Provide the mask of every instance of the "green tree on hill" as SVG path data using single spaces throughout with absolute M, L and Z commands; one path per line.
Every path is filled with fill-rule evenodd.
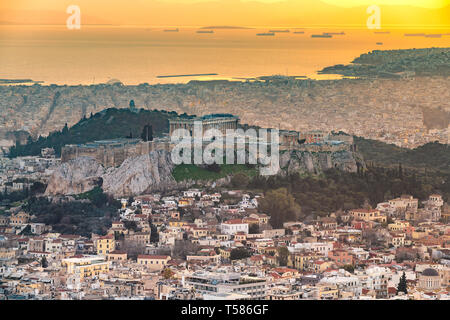
M 177 113 L 168 113 L 163 111 L 153 110 L 154 111 L 140 109 L 139 113 L 129 109 L 125 109 L 109 108 L 95 114 L 88 119 L 82 119 L 76 124 L 69 128 L 67 124 L 59 131 L 51 132 L 47 137 L 34 141 L 28 138 L 27 144 L 21 145 L 18 138 L 16 145 L 10 148 L 8 157 L 12 158 L 20 156 L 35 156 L 40 154 L 42 148 L 54 148 L 56 156 L 60 156 L 62 147 L 68 144 L 82 144 L 98 140 L 114 139 L 127 137 L 140 137 L 143 127 L 146 125 L 153 127 L 148 137 L 159 136 L 169 131 L 169 119 L 177 116 Z
M 153 129 L 152 125 L 146 124 L 148 125 L 145 125 L 142 131 L 141 135 L 141 139 L 146 142 L 149 141 L 153 141 Z
M 237 172 L 239 173 L 234 174 L 232 178 L 231 179 L 231 183 L 233 187 L 238 188 L 246 188 L 250 181 L 249 176 L 242 172 Z
M 268 191 L 265 195 L 260 201 L 259 207 L 261 211 L 266 213 L 270 215 L 270 224 L 275 228 L 281 228 L 284 222 L 297 220 L 301 214 L 301 208 L 295 201 L 295 199 L 289 191 L 285 188 L 280 188 L 274 190 Z

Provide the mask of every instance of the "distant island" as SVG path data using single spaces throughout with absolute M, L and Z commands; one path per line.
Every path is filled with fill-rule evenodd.
M 0 85 L 3 84 L 23 84 L 32 83 L 34 84 L 43 83 L 43 81 L 35 81 L 31 79 L 0 79 Z
M 371 52 L 363 54 L 359 57 L 353 60 L 351 64 L 345 65 L 340 64 L 322 69 L 318 74 L 337 74 L 345 76 L 371 78 L 375 77 L 386 78 L 401 78 L 415 76 L 450 76 L 450 48 L 427 48 L 425 49 L 385 50 L 375 50 Z

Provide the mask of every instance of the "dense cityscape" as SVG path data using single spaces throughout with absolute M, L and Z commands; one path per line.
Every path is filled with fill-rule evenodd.
M 405 318 L 417 307 L 426 310 L 450 300 L 450 7 L 447 0 L 164 0 L 97 1 L 8 0 L 0 2 L 0 302 L 3 318 L 8 317 L 7 307 L 23 318 L 42 316 L 107 317 L 106 313 L 174 319 L 235 317 L 280 319 L 284 313 L 298 318 L 309 312 L 332 319 L 354 315 Z M 393 309 L 376 307 L 384 303 Z
M 314 176 L 345 176 L 352 181 L 366 179 L 380 170 L 361 163 L 352 138 L 341 134 L 324 134 L 317 130 L 299 135 L 304 140 L 292 141 L 293 131 L 282 131 L 280 146 L 291 164 L 286 168 L 287 180 L 267 180 L 255 175 L 254 169 L 231 171 L 227 177 L 213 180 L 194 178 L 193 173 L 181 165 L 172 169 L 172 175 L 186 178 L 175 182 L 167 170 L 173 165 L 158 151 L 150 151 L 151 158 L 146 158 L 144 146 L 156 149 L 167 144 L 164 140 L 138 141 L 132 139 L 104 141 L 63 149 L 62 158 L 56 157 L 53 148 L 42 149 L 39 156 L 3 158 L 0 165 L 1 199 L 0 231 L 1 293 L 2 299 L 54 299 L 249 300 L 386 299 L 447 300 L 450 281 L 449 233 L 448 176 L 443 185 L 433 183 L 427 186 L 412 173 L 401 168 L 391 169 L 392 188 L 381 194 L 382 203 L 355 192 L 349 197 L 331 196 L 333 212 L 312 201 L 320 199 L 316 193 L 308 200 L 293 191 L 304 183 L 314 183 Z M 225 115 L 202 117 L 205 127 L 212 121 L 218 126 L 238 123 L 238 118 Z M 321 159 L 325 154 L 334 165 L 303 166 L 309 161 L 307 155 Z M 171 127 L 192 123 L 190 119 L 170 119 Z M 213 166 L 195 169 L 217 173 L 226 167 Z M 403 193 L 411 186 L 421 199 Z M 317 185 L 319 194 L 330 191 Z M 377 192 L 376 183 L 367 192 Z M 118 157 L 124 152 L 129 153 L 126 158 Z M 307 177 L 302 181 L 299 172 Z

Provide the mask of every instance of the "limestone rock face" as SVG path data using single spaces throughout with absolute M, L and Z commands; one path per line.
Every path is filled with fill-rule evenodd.
M 176 183 L 171 174 L 173 167 L 169 151 L 153 151 L 148 154 L 129 158 L 124 161 L 120 167 L 116 168 L 112 167 L 105 170 L 95 159 L 88 157 L 80 157 L 64 163 L 53 173 L 46 190 L 46 195 L 64 195 L 77 194 L 89 191 L 96 186 L 102 186 L 104 192 L 117 196 L 131 196 L 140 194 L 145 192 L 160 191 L 176 187 Z
M 229 183 L 231 177 L 227 177 L 214 181 L 198 181 L 188 180 L 177 183 L 172 176 L 173 164 L 171 160 L 170 151 L 153 151 L 148 154 L 128 158 L 117 168 L 112 167 L 105 169 L 91 157 L 81 157 L 62 164 L 52 175 L 46 191 L 46 195 L 68 195 L 86 192 L 100 185 L 104 191 L 117 197 L 138 195 L 144 193 L 186 188 L 196 184 L 212 187 Z M 284 175 L 296 172 L 307 172 L 316 174 L 328 169 L 334 168 L 349 172 L 356 172 L 359 165 L 364 167 L 364 162 L 357 153 L 348 151 L 330 152 L 314 152 L 288 151 L 280 153 L 280 174 Z
M 83 193 L 92 189 L 96 186 L 101 185 L 101 177 L 104 172 L 104 167 L 94 159 L 89 157 L 80 157 L 65 163 L 64 163 L 55 170 L 51 177 L 48 185 L 45 194 L 50 195 L 66 195 Z
M 169 152 L 163 151 L 154 151 L 145 155 L 129 158 L 124 161 L 119 168 L 110 168 L 103 176 L 103 190 L 108 193 L 118 196 L 126 196 L 137 195 L 146 192 L 167 190 L 168 188 L 175 187 L 176 183 L 171 174 L 173 166 Z
M 280 168 L 282 169 L 282 173 L 289 174 L 296 172 L 307 172 L 316 174 L 328 169 L 335 168 L 343 171 L 352 172 L 356 172 L 359 161 L 358 157 L 355 156 L 353 152 L 348 151 L 332 152 L 323 152 L 317 153 L 301 151 L 289 151 L 281 154 L 280 157 Z M 362 162 L 361 165 L 365 165 Z

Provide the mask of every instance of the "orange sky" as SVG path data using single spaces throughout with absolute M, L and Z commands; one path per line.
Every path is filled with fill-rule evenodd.
M 313 24 L 318 25 L 357 25 L 364 26 L 368 16 L 365 10 L 369 5 L 378 4 L 382 10 L 382 23 L 387 26 L 430 26 L 434 25 L 445 26 L 450 26 L 450 0 L 294 0 L 131 0 L 117 1 L 107 0 L 1 0 L 0 5 L 0 23 L 59 24 L 64 24 L 67 17 L 66 10 L 67 6 L 74 4 L 81 8 L 83 23 L 89 24 L 96 23 L 121 24 L 132 25 L 179 26 L 226 25 L 265 26 L 304 26 Z

